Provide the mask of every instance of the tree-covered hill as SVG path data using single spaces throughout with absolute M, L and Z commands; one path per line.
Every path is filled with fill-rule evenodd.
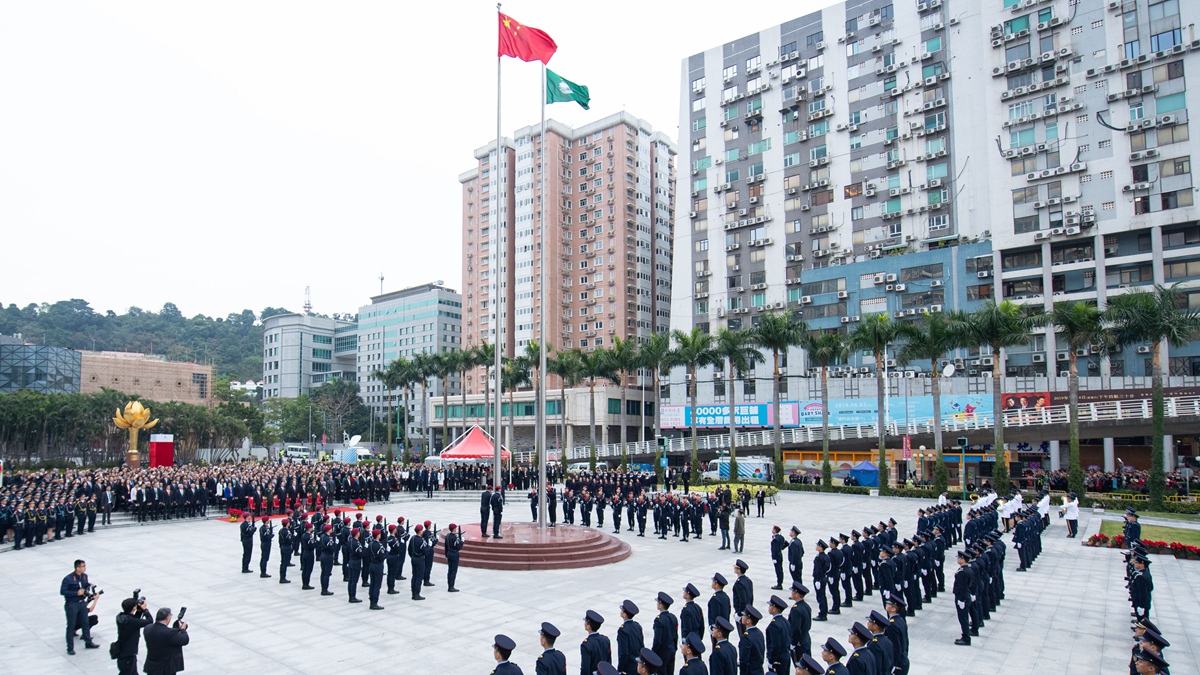
M 21 334 L 26 341 L 44 345 L 82 350 L 86 349 L 139 352 L 165 355 L 172 360 L 213 363 L 219 379 L 260 379 L 262 370 L 262 336 L 261 319 L 289 311 L 281 308 L 266 307 L 258 314 L 248 309 L 219 318 L 202 315 L 186 318 L 174 303 L 166 303 L 158 313 L 131 306 L 125 314 L 95 312 L 86 300 L 73 299 L 47 304 L 31 304 L 23 308 L 0 303 L 0 335 Z

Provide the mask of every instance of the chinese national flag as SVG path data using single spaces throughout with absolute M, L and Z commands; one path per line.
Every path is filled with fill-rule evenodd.
M 509 16 L 498 12 L 499 28 L 498 55 L 515 57 L 527 62 L 538 61 L 547 63 L 556 51 L 557 46 L 553 39 L 545 32 L 522 24 Z

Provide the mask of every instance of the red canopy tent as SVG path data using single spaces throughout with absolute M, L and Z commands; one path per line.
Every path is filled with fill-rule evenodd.
M 491 436 L 478 426 L 474 426 L 470 430 L 453 441 L 439 456 L 444 459 L 465 460 L 494 460 L 494 444 Z M 511 458 L 511 453 L 501 446 L 502 460 L 506 461 Z

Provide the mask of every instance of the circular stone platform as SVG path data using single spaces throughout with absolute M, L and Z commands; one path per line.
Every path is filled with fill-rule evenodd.
M 501 531 L 502 539 L 481 538 L 478 524 L 465 525 L 465 543 L 460 553 L 460 566 L 500 570 L 536 570 L 592 567 L 618 562 L 630 556 L 632 552 L 628 544 L 613 536 L 596 529 L 561 524 L 553 528 L 540 529 L 534 523 L 513 523 L 503 522 Z M 435 561 L 445 563 L 444 548 L 439 545 L 435 553 Z M 439 531 L 439 540 L 443 541 L 448 529 Z

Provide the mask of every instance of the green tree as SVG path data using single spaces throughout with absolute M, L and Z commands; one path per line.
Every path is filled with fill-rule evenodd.
M 450 442 L 449 430 L 448 385 L 448 378 L 458 371 L 458 361 L 457 352 L 453 351 L 433 352 L 430 362 L 433 373 L 440 381 L 442 393 L 442 432 L 439 450 L 444 449 Z
M 611 371 L 607 350 L 602 347 L 598 347 L 588 352 L 579 351 L 580 359 L 581 373 L 588 382 L 589 392 L 590 468 L 593 472 L 596 467 L 596 431 L 595 390 L 596 380 L 602 378 L 611 380 L 615 377 Z
M 560 409 L 562 417 L 562 427 L 560 431 L 560 446 L 562 450 L 562 458 L 565 462 L 569 449 L 565 447 L 565 427 L 567 423 L 566 416 L 566 390 L 578 385 L 583 379 L 583 367 L 581 355 L 578 349 L 572 349 L 556 353 L 548 361 L 548 370 L 560 378 Z
M 1124 349 L 1137 344 L 1150 343 L 1152 376 L 1152 430 L 1150 485 L 1150 510 L 1160 510 L 1164 504 L 1165 481 L 1164 445 L 1165 399 L 1163 388 L 1162 355 L 1164 346 L 1180 348 L 1200 337 L 1200 314 L 1187 308 L 1187 290 L 1178 284 L 1167 286 L 1156 284 L 1152 291 L 1140 290 L 1110 297 L 1106 317 L 1113 322 L 1115 348 Z
M 949 352 L 962 346 L 963 336 L 956 326 L 961 326 L 961 321 L 954 321 L 946 313 L 927 314 L 921 323 L 905 323 L 900 328 L 899 335 L 905 342 L 898 354 L 898 359 L 905 364 L 926 359 L 930 365 L 931 386 L 933 401 L 934 441 L 936 456 L 934 475 L 935 486 L 939 494 L 948 488 L 948 475 L 943 454 L 943 421 L 940 396 L 940 386 L 941 368 L 939 363 Z
M 771 351 L 773 364 L 772 395 L 774 414 L 773 436 L 774 438 L 775 484 L 780 487 L 783 482 L 784 467 L 782 453 L 782 442 L 780 408 L 780 391 L 782 384 L 780 366 L 780 355 L 786 356 L 788 349 L 803 345 L 808 328 L 804 321 L 799 321 L 792 312 L 779 313 L 771 312 L 760 317 L 758 325 L 753 329 L 754 342 L 759 346 Z
M 697 371 L 707 366 L 719 368 L 721 364 L 716 349 L 716 342 L 714 336 L 694 327 L 689 333 L 677 329 L 671 333 L 675 343 L 670 360 L 673 365 L 685 367 L 687 374 L 687 384 L 689 400 L 691 408 L 691 449 L 689 482 L 698 485 L 700 476 L 698 454 L 697 407 Z
M 889 315 L 885 312 L 870 315 L 857 326 L 849 335 L 849 341 L 852 349 L 872 352 L 875 362 L 878 441 L 878 464 L 880 488 L 881 494 L 888 494 L 890 490 L 890 472 L 886 447 L 887 428 L 885 398 L 886 384 L 885 379 L 887 348 L 899 338 L 900 325 L 892 321 Z
M 639 358 L 636 340 L 630 339 L 622 339 L 618 336 L 613 338 L 612 345 L 606 352 L 608 369 L 616 379 L 621 391 L 621 409 L 619 418 L 621 425 L 620 437 L 621 449 L 621 469 L 625 471 L 628 467 L 628 457 L 626 445 L 627 435 L 626 411 L 627 407 L 627 392 L 626 383 L 630 372 L 638 367 Z
M 1108 353 L 1113 337 L 1112 332 L 1105 326 L 1103 313 L 1092 303 L 1082 302 L 1056 302 L 1049 314 L 1043 314 L 1035 316 L 1035 325 L 1049 325 L 1056 331 L 1058 345 L 1068 347 L 1069 377 L 1068 375 L 1070 445 L 1068 475 L 1069 489 L 1081 495 L 1085 494 L 1085 475 L 1081 465 L 1078 417 L 1078 370 L 1077 349 L 1089 349 L 1094 345 L 1100 347 L 1104 353 Z
M 829 406 L 828 383 L 828 372 L 830 367 L 842 362 L 848 358 L 850 349 L 846 336 L 837 332 L 824 332 L 816 331 L 805 334 L 802 346 L 808 354 L 809 362 L 821 369 L 822 424 L 822 490 L 829 490 L 832 486 L 832 467 L 829 460 L 829 438 L 828 415 Z
M 974 312 L 956 315 L 952 320 L 954 327 L 963 337 L 963 344 L 971 346 L 989 346 L 993 357 L 993 374 L 992 381 L 993 397 L 995 469 L 993 473 L 996 491 L 1000 494 L 1008 494 L 1010 487 L 1007 453 L 1005 448 L 1002 401 L 1004 385 L 1001 350 L 1030 343 L 1031 331 L 1035 323 L 1034 314 L 1029 307 L 1006 300 L 998 303 L 990 299 Z
M 665 333 L 656 333 L 639 346 L 638 352 L 638 367 L 651 370 L 655 403 L 654 410 L 654 427 L 656 439 L 662 435 L 660 409 L 661 377 L 669 375 L 671 367 L 671 343 L 669 335 Z
M 736 423 L 736 379 L 744 379 L 747 372 L 752 370 L 755 364 L 765 362 L 763 356 L 754 346 L 755 335 L 751 332 L 721 329 L 716 336 L 715 349 L 719 362 L 717 368 L 728 367 L 728 396 L 730 403 L 729 428 L 730 434 L 730 450 L 729 473 L 730 481 L 737 481 L 740 477 L 737 470 Z M 782 465 L 777 463 L 776 474 L 782 473 Z

